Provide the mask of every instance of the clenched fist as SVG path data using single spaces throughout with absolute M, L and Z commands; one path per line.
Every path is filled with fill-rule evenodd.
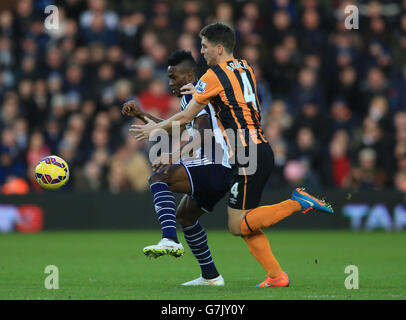
M 125 115 L 135 117 L 141 117 L 143 116 L 143 112 L 139 106 L 137 105 L 136 101 L 132 100 L 125 103 L 124 104 L 122 108 L 122 114 Z

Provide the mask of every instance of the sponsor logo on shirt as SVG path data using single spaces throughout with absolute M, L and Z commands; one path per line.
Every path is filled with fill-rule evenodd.
M 202 81 L 200 79 L 196 85 L 196 89 L 198 93 L 204 93 L 205 91 L 205 90 L 207 83 L 206 83 Z

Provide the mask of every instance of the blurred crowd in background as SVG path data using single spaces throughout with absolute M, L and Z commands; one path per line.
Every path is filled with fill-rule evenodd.
M 258 93 L 262 108 L 262 120 L 264 131 L 274 150 L 276 166 L 268 185 L 269 189 L 303 185 L 313 189 L 330 188 L 369 190 L 391 188 L 406 192 L 406 1 L 369 1 L 275 0 L 271 1 L 125 0 L 112 1 L 102 0 L 16 0 L 13 9 L 0 11 L 0 188 L 3 193 L 42 192 L 32 173 L 37 162 L 46 155 L 55 154 L 66 160 L 71 168 L 71 180 L 67 189 L 119 192 L 148 190 L 148 177 L 151 173 L 147 144 L 136 141 L 128 131 L 132 119 L 121 115 L 122 103 L 135 98 L 143 108 L 157 117 L 166 118 L 180 110 L 180 101 L 169 92 L 167 76 L 167 56 L 176 49 L 190 50 L 198 63 L 199 77 L 208 68 L 200 54 L 199 30 L 206 24 L 221 21 L 235 28 L 237 39 L 235 56 L 246 59 L 254 69 L 258 84 Z M 359 30 L 349 30 L 344 28 L 344 7 L 353 3 L 359 8 Z M 59 28 L 47 30 L 44 26 L 46 5 L 56 5 L 59 10 Z

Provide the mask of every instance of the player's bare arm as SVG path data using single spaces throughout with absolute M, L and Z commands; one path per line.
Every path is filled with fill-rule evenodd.
M 156 160 L 152 165 L 152 170 L 155 172 L 160 171 L 164 169 L 164 173 L 168 173 L 167 172 L 171 164 L 176 163 L 181 159 L 189 157 L 189 150 L 195 150 L 204 144 L 204 130 L 212 130 L 210 123 L 209 116 L 206 114 L 204 114 L 194 119 L 193 128 L 197 134 L 200 139 L 195 139 L 192 137 L 187 141 L 181 141 L 180 148 L 174 151 L 170 154 L 163 154 L 159 157 Z
M 144 122 L 146 124 L 148 123 L 147 119 L 151 119 L 154 123 L 158 123 L 164 121 L 164 119 L 159 118 L 149 113 L 144 111 L 140 106 L 138 106 L 137 102 L 133 100 L 132 100 L 125 103 L 122 108 L 122 114 L 125 115 L 137 118 Z M 184 124 L 180 129 L 180 133 L 182 134 L 182 133 L 186 128 Z
M 122 110 L 122 114 L 125 115 L 137 118 L 141 120 L 145 123 L 147 123 L 146 119 L 144 118 L 148 118 L 152 120 L 157 123 L 162 121 L 164 120 L 157 117 L 156 117 L 151 114 L 146 112 L 139 106 L 138 105 L 136 101 L 132 100 L 131 100 L 123 104 Z
M 172 126 L 174 122 L 178 122 L 181 126 L 191 122 L 196 116 L 199 112 L 203 110 L 206 105 L 199 103 L 193 98 L 188 105 L 184 110 L 176 114 L 170 118 L 161 122 L 157 123 L 146 118 L 147 122 L 145 125 L 131 125 L 130 133 L 131 132 L 135 133 L 135 139 L 140 140 L 148 139 L 151 134 L 154 130 L 161 129 L 171 132 Z

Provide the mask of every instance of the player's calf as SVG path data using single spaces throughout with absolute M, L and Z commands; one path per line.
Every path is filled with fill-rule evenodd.
M 186 195 L 185 195 L 182 199 L 177 209 L 176 214 L 176 219 L 178 223 L 183 227 L 181 228 L 186 228 L 191 226 L 195 224 L 198 220 L 204 213 L 204 212 L 190 196 Z
M 187 212 L 183 211 L 183 212 L 179 210 L 179 207 L 177 211 L 176 218 L 177 222 L 184 228 L 194 225 L 198 219 L 198 216 L 192 216 Z

